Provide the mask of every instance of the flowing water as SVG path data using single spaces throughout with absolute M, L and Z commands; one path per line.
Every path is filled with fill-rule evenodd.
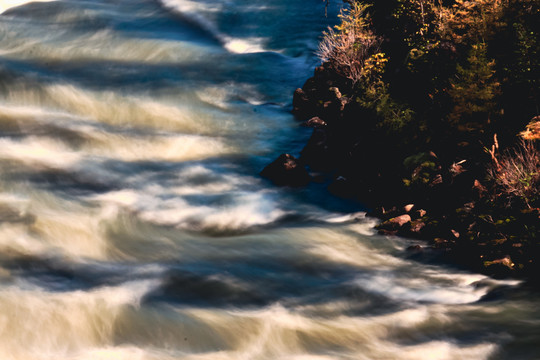
M 0 1 L 0 284 L 0 360 L 81 359 L 294 359 L 298 360 L 369 359 L 540 359 L 540 317 L 538 293 L 515 281 L 497 281 L 448 266 L 414 261 L 405 250 L 412 242 L 376 235 L 360 206 L 335 199 L 325 194 L 323 183 L 303 189 L 276 188 L 256 174 L 281 152 L 298 152 L 309 133 L 299 128 L 290 114 L 292 92 L 308 78 L 317 64 L 314 54 L 321 31 L 336 20 L 338 1 L 331 2 L 327 18 L 321 0 L 69 0 L 30 2 Z

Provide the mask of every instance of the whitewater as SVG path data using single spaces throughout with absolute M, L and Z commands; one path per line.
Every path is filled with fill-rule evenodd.
M 0 360 L 80 360 L 84 359 L 169 360 L 275 359 L 300 360 L 363 359 L 537 359 L 540 355 L 540 297 L 536 289 L 521 281 L 497 280 L 425 258 L 406 250 L 417 241 L 377 235 L 362 204 L 329 196 L 324 178 L 303 189 L 275 187 L 257 174 L 283 151 L 297 155 L 311 132 L 297 123 L 290 112 L 293 91 L 309 77 L 319 62 L 314 54 L 322 31 L 336 23 L 340 2 L 331 2 L 326 17 L 322 0 L 114 0 L 64 0 L 38 1 L 0 0 Z

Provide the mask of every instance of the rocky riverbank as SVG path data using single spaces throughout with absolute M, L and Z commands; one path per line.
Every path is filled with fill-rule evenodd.
M 496 185 L 486 180 L 485 166 L 490 160 L 490 154 L 480 150 L 473 140 L 467 138 L 453 139 L 457 146 L 419 151 L 417 139 L 392 139 L 391 135 L 377 127 L 374 115 L 346 95 L 352 89 L 345 79 L 336 77 L 326 64 L 316 69 L 313 77 L 307 80 L 304 86 L 294 92 L 293 112 L 302 125 L 314 128 L 311 137 L 297 158 L 289 154 L 283 154 L 260 173 L 278 185 L 303 186 L 309 183 L 312 174 L 322 172 L 333 178 L 327 189 L 338 196 L 356 199 L 372 209 L 368 214 L 382 219 L 377 228 L 380 233 L 424 240 L 424 245 L 412 247 L 408 250 L 415 254 L 434 251 L 440 253 L 445 259 L 474 270 L 498 277 L 515 277 L 536 279 L 539 269 L 540 249 L 538 242 L 540 211 L 517 203 L 508 204 L 494 196 Z

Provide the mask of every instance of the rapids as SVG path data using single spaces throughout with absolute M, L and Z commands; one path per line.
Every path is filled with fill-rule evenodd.
M 300 150 L 309 130 L 300 129 L 290 114 L 292 92 L 308 78 L 318 62 L 314 54 L 321 31 L 335 22 L 340 1 L 331 2 L 327 18 L 321 0 L 85 0 L 27 1 L 0 0 L 0 360 L 123 359 L 135 360 L 270 359 L 305 360 L 359 359 L 537 359 L 540 355 L 539 292 L 520 282 L 495 280 L 432 261 L 417 261 L 405 250 L 413 241 L 376 235 L 361 205 L 327 196 L 323 182 L 302 189 L 276 188 L 256 174 L 282 151 Z

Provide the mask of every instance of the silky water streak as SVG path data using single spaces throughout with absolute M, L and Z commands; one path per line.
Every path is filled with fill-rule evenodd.
M 0 1 L 0 247 L 0 358 L 7 360 L 158 360 L 283 359 L 292 360 L 377 359 L 535 359 L 540 352 L 538 294 L 519 282 L 495 280 L 447 266 L 412 259 L 406 250 L 411 241 L 376 235 L 361 205 L 330 197 L 319 182 L 302 189 L 276 188 L 256 174 L 282 151 L 299 151 L 309 133 L 299 128 L 289 112 L 293 90 L 302 85 L 318 64 L 314 54 L 321 31 L 336 22 L 340 1 L 331 2 L 325 18 L 324 2 L 317 0 L 162 0 L 64 0 L 45 2 Z

